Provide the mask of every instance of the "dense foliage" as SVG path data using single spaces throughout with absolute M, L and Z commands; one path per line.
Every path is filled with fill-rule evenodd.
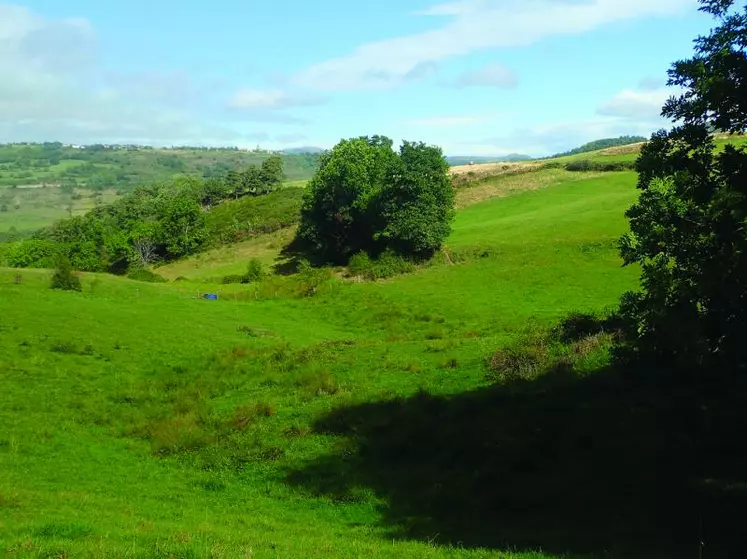
M 344 139 L 330 151 L 321 156 L 319 170 L 310 182 L 303 199 L 298 239 L 312 253 L 324 260 L 343 263 L 358 252 L 378 253 L 390 248 L 402 255 L 425 255 L 437 249 L 449 233 L 454 213 L 454 192 L 448 172 L 448 166 L 440 149 L 420 143 L 404 142 L 398 153 L 392 149 L 392 139 L 380 136 Z
M 554 157 L 558 157 L 574 155 L 615 147 L 623 146 L 647 141 L 645 137 L 635 136 L 621 136 L 616 138 L 607 138 L 593 141 L 568 151 L 551 156 Z
M 701 9 L 715 16 L 720 23 L 709 35 L 696 39 L 696 54 L 692 59 L 675 63 L 670 71 L 669 84 L 685 87 L 685 94 L 667 101 L 662 114 L 681 123 L 669 132 L 659 131 L 644 147 L 638 161 L 640 200 L 627 212 L 632 230 L 621 241 L 622 254 L 627 264 L 638 263 L 643 267 L 642 292 L 624 295 L 621 311 L 628 324 L 628 344 L 623 348 L 680 368 L 694 368 L 725 371 L 744 368 L 747 363 L 747 347 L 744 343 L 744 334 L 747 330 L 747 149 L 728 144 L 722 153 L 716 153 L 710 130 L 714 128 L 742 133 L 747 127 L 747 9 L 740 13 L 732 10 L 733 0 L 701 0 Z
M 282 184 L 283 176 L 282 162 L 278 156 L 265 159 L 259 167 L 251 166 L 240 172 L 231 172 L 221 179 L 215 178 L 204 180 L 193 177 L 179 177 L 162 184 L 137 188 L 131 193 L 108 205 L 97 207 L 85 215 L 63 220 L 50 227 L 37 232 L 34 236 L 15 245 L 6 256 L 7 263 L 16 267 L 49 267 L 57 258 L 66 257 L 74 269 L 93 272 L 106 271 L 122 273 L 131 268 L 144 268 L 159 261 L 177 258 L 196 252 L 211 238 L 212 231 L 207 218 L 208 210 L 223 200 L 233 200 L 238 197 L 255 196 L 271 193 Z

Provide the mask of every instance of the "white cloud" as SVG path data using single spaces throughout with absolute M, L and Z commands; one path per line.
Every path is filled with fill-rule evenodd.
M 678 89 L 661 87 L 654 89 L 645 89 L 641 91 L 626 89 L 620 92 L 597 108 L 597 114 L 607 116 L 638 119 L 654 119 L 660 116 L 664 103 L 673 95 L 678 94 Z
M 326 99 L 318 97 L 313 97 L 294 95 L 279 89 L 259 89 L 243 88 L 235 93 L 228 103 L 229 108 L 236 109 L 256 109 L 279 110 L 285 109 L 293 107 L 318 105 L 325 103 Z
M 662 121 L 656 119 L 634 120 L 623 118 L 599 117 L 594 119 L 576 122 L 562 122 L 538 126 L 516 129 L 503 136 L 484 138 L 475 142 L 465 142 L 458 145 L 460 152 L 478 155 L 498 155 L 508 153 L 520 153 L 539 157 L 566 151 L 591 141 L 606 138 L 630 135 L 649 137 L 651 133 L 663 126 Z
M 403 83 L 407 75 L 421 64 L 434 64 L 447 59 L 462 56 L 479 50 L 527 45 L 555 35 L 583 33 L 615 21 L 654 16 L 666 16 L 680 13 L 696 5 L 695 0 L 462 0 L 457 2 L 433 6 L 419 13 L 423 15 L 447 17 L 449 21 L 440 27 L 416 34 L 362 45 L 347 55 L 315 64 L 298 73 L 293 80 L 296 85 L 319 91 L 351 90 L 389 88 Z
M 506 89 L 515 88 L 518 84 L 518 79 L 515 73 L 505 66 L 499 63 L 495 63 L 483 67 L 479 69 L 465 72 L 458 77 L 453 84 L 457 88 L 475 87 L 492 87 Z
M 43 17 L 24 7 L 0 3 L 0 137 L 0 142 L 57 140 L 75 143 L 116 142 L 161 145 L 196 143 L 203 145 L 234 145 L 246 139 L 246 122 L 270 122 L 286 125 L 304 124 L 303 119 L 265 108 L 249 110 L 229 115 L 220 96 L 227 84 L 199 82 L 183 71 L 153 72 L 145 68 L 129 74 L 112 72 L 103 67 L 99 56 L 101 49 L 95 30 L 88 21 L 78 18 L 52 19 Z

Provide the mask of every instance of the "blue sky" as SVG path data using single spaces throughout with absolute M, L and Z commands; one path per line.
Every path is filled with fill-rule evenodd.
M 568 149 L 586 141 L 624 134 L 647 134 L 667 124 L 659 118 L 661 104 L 675 91 L 664 86 L 670 62 L 690 56 L 694 37 L 707 31 L 712 22 L 697 10 L 696 0 L 460 0 L 444 3 L 433 0 L 381 0 L 369 3 L 328 0 L 278 3 L 254 0 L 106 0 L 30 0 L 7 4 L 0 2 L 0 141 L 42 141 L 255 146 L 274 149 L 304 145 L 330 147 L 343 137 L 377 134 L 440 145 L 448 155 L 498 155 L 515 152 L 538 156 Z

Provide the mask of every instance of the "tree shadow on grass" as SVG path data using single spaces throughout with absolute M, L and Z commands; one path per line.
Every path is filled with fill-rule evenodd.
M 381 508 L 382 523 L 391 529 L 391 536 L 469 547 L 528 550 L 619 558 L 699 558 L 733 558 L 747 556 L 747 422 L 745 386 L 726 391 L 706 386 L 686 388 L 675 383 L 664 386 L 607 370 L 582 378 L 560 370 L 531 382 L 524 381 L 451 396 L 419 396 L 337 409 L 316 422 L 315 431 L 346 438 L 337 451 L 289 474 L 288 483 L 346 502 L 362 488 L 370 488 L 387 503 Z
M 310 265 L 317 267 L 329 264 L 309 250 L 298 237 L 294 237 L 288 244 L 284 246 L 278 255 L 275 259 L 275 263 L 272 267 L 274 273 L 280 275 L 287 276 L 296 274 L 302 261 L 307 261 Z

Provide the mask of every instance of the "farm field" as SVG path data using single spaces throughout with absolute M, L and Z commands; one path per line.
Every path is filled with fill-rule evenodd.
M 0 402 L 0 548 L 8 557 L 424 557 L 528 559 L 677 558 L 691 555 L 693 518 L 708 527 L 709 550 L 718 558 L 747 544 L 738 523 L 745 506 L 715 450 L 696 464 L 686 457 L 710 448 L 680 420 L 663 421 L 693 399 L 708 407 L 708 396 L 635 381 L 636 375 L 616 369 L 611 360 L 612 333 L 599 320 L 615 308 L 624 292 L 638 287 L 639 268 L 622 266 L 617 242 L 628 226 L 624 213 L 637 198 L 635 171 L 577 171 L 533 162 L 454 172 L 469 178 L 456 189 L 454 228 L 439 253 L 406 274 L 369 282 L 341 267 L 292 271 L 284 251 L 295 235 L 304 182 L 288 183 L 270 194 L 225 200 L 205 213 L 211 243 L 205 251 L 152 268 L 165 282 L 150 283 L 104 274 L 82 273 L 82 293 L 49 290 L 51 270 L 0 268 L 0 363 L 4 384 Z M 254 284 L 226 283 L 223 278 L 242 275 L 253 258 L 270 274 Z M 72 215 L 115 198 L 116 191 L 93 194 L 80 190 Z M 59 188 L 11 189 L 32 204 L 48 204 Z M 744 419 L 732 417 L 737 430 Z M 711 441 L 728 449 L 729 441 Z
M 80 557 L 491 557 L 531 559 L 604 557 L 602 550 L 616 550 L 614 557 L 674 557 L 679 549 L 678 501 L 659 509 L 661 493 L 650 494 L 649 481 L 634 477 L 630 496 L 598 493 L 625 473 L 614 468 L 590 485 L 581 481 L 588 468 L 608 466 L 615 453 L 641 443 L 637 430 L 623 432 L 588 465 L 575 455 L 548 455 L 575 440 L 571 429 L 556 444 L 528 433 L 569 420 L 564 414 L 586 398 L 599 398 L 594 410 L 615 401 L 607 389 L 585 384 L 584 375 L 604 367 L 608 359 L 603 345 L 584 353 L 574 378 L 533 383 L 531 387 L 496 384 L 486 363 L 496 350 L 555 324 L 571 311 L 600 312 L 636 284 L 637 270 L 621 268 L 614 242 L 627 227 L 622 212 L 635 199 L 634 173 L 609 173 L 601 177 L 556 181 L 542 188 L 501 193 L 461 208 L 446 248 L 455 264 L 435 263 L 412 274 L 378 282 L 326 281 L 313 298 L 290 296 L 281 277 L 256 286 L 218 285 L 205 280 L 256 254 L 272 263 L 289 232 L 284 230 L 234 246 L 224 259 L 208 252 L 194 270 L 189 260 L 159 270 L 163 275 L 187 277 L 167 284 L 148 284 L 105 275 L 84 274 L 82 294 L 49 291 L 47 270 L 0 270 L 0 367 L 5 373 L 0 409 L 0 547 L 11 557 L 73 556 Z M 614 419 L 602 413 L 599 425 L 586 425 L 578 435 L 595 437 Z M 220 289 L 219 301 L 202 301 L 197 294 Z M 673 514 L 664 524 L 658 514 Z

